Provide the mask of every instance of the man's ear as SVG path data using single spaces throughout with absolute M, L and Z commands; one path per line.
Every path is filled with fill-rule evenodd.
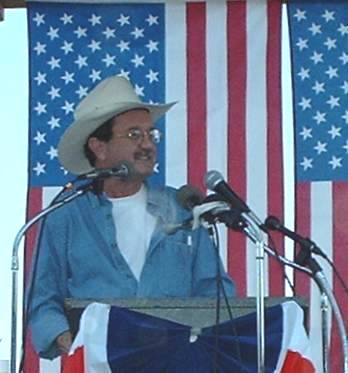
M 97 159 L 98 160 L 102 161 L 105 160 L 106 156 L 106 143 L 103 141 L 102 141 L 95 137 L 90 137 L 88 140 L 88 146 L 90 149 L 95 155 Z

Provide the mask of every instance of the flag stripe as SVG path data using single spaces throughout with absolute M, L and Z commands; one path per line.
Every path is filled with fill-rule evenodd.
M 189 183 L 198 187 L 205 189 L 203 181 L 203 177 L 206 171 L 206 136 L 207 116 L 206 107 L 207 103 L 206 82 L 206 49 L 205 45 L 206 37 L 206 8 L 205 3 L 192 3 L 187 5 L 187 98 L 188 128 L 188 137 L 187 141 L 188 151 L 188 179 Z
M 245 113 L 246 104 L 245 100 L 246 88 L 246 62 L 247 58 L 246 43 L 246 4 L 239 2 L 230 2 L 227 4 L 228 14 L 228 34 L 227 38 L 228 64 L 228 130 L 228 149 L 229 153 L 228 170 L 228 180 L 233 189 L 245 200 L 246 195 L 246 157 L 245 138 L 246 134 L 245 127 Z M 236 280 L 237 292 L 239 296 L 246 296 L 246 282 L 237 279 L 245 279 L 246 267 L 246 256 L 245 249 L 246 239 L 242 234 L 229 231 L 228 265 L 232 275 Z

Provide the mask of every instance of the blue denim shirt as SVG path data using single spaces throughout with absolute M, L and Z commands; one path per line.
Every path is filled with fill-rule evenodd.
M 117 246 L 111 203 L 106 197 L 89 192 L 52 213 L 43 224 L 38 248 L 38 261 L 29 316 L 34 346 L 41 357 L 52 358 L 59 355 L 54 342 L 58 335 L 69 329 L 63 306 L 65 298 L 95 299 L 102 298 L 151 297 L 177 297 L 216 296 L 216 256 L 209 236 L 206 230 L 202 228 L 193 231 L 181 230 L 172 235 L 166 235 L 165 230 L 166 224 L 180 222 L 189 217 L 189 213 L 179 206 L 175 199 L 176 189 L 166 187 L 161 189 L 148 188 L 147 210 L 157 218 L 157 224 L 151 240 L 139 282 L 137 281 Z M 234 283 L 222 269 L 224 285 L 228 295 L 235 295 Z M 128 227 L 131 235 L 132 221 Z

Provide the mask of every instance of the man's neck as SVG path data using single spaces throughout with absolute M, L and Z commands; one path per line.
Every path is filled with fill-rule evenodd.
M 128 180 L 124 181 L 114 178 L 109 178 L 105 180 L 103 189 L 107 196 L 113 198 L 127 197 L 136 193 L 140 190 L 142 183 L 143 185 L 143 180 L 138 179 L 132 180 Z

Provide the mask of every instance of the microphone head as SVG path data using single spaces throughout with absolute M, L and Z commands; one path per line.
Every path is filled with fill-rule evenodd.
M 207 172 L 204 178 L 205 183 L 206 187 L 210 190 L 214 190 L 217 184 L 218 184 L 222 181 L 224 181 L 224 179 L 221 173 L 215 170 L 212 170 Z
M 267 229 L 272 230 L 278 230 L 282 225 L 280 221 L 277 217 L 273 216 L 270 216 L 266 218 L 264 225 Z
M 185 186 L 180 187 L 176 195 L 177 200 L 180 205 L 186 209 L 190 211 L 197 205 L 201 204 L 204 198 L 203 194 L 196 188 L 190 185 L 183 185 Z
M 125 179 L 129 179 L 136 175 L 136 172 L 134 167 L 132 163 L 128 161 L 123 161 L 117 166 L 112 168 L 112 176 L 116 176 Z

